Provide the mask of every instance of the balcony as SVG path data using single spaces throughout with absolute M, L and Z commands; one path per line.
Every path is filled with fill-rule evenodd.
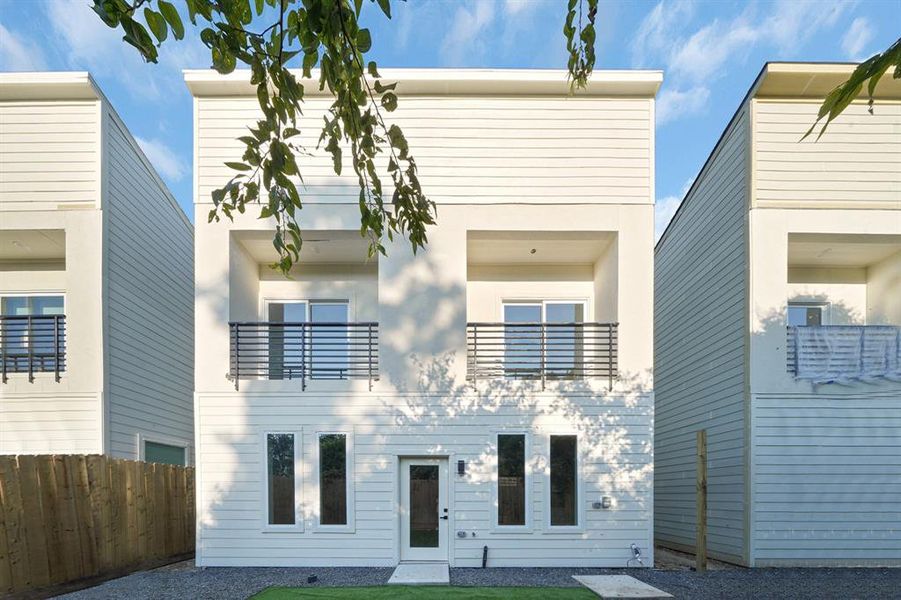
M 2 382 L 7 383 L 9 373 L 27 373 L 29 380 L 33 382 L 35 373 L 54 373 L 56 382 L 60 381 L 60 374 L 65 371 L 65 354 L 66 332 L 64 315 L 47 315 L 45 316 L 0 316 L 0 363 L 2 363 Z
M 307 382 L 313 380 L 368 380 L 371 391 L 373 382 L 379 379 L 378 348 L 378 323 L 374 322 L 230 322 L 230 358 L 229 379 L 233 380 L 238 391 L 240 380 L 300 380 L 302 389 L 306 389 Z
M 788 326 L 787 349 L 787 371 L 797 379 L 807 380 L 817 383 L 827 383 L 847 381 L 865 381 L 883 379 L 901 380 L 901 327 L 892 325 L 822 325 L 818 326 Z
M 534 380 L 541 382 L 543 388 L 548 380 L 607 379 L 610 389 L 617 374 L 617 324 L 592 322 L 552 323 L 502 323 L 474 322 L 467 325 L 467 376 L 473 382 L 486 379 Z

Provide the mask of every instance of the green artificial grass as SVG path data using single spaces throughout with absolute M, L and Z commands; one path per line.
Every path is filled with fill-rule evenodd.
M 512 587 L 466 587 L 444 586 L 372 586 L 368 587 L 331 587 L 303 588 L 271 587 L 253 596 L 251 600 L 297 600 L 327 598 L 338 600 L 383 600 L 456 599 L 493 600 L 505 599 L 530 600 L 589 600 L 598 598 L 595 594 L 586 588 L 570 588 Z

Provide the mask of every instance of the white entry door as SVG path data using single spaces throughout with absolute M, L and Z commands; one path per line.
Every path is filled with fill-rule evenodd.
M 403 458 L 401 462 L 401 496 L 400 500 L 401 520 L 401 560 L 410 561 L 448 561 L 448 532 L 449 514 L 447 484 L 448 472 L 448 459 L 411 459 Z

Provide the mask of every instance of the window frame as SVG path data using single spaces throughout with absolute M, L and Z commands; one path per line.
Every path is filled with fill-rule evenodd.
M 161 444 L 183 448 L 185 452 L 185 467 L 193 466 L 193 455 L 190 443 L 187 439 L 167 436 L 154 433 L 144 433 L 140 432 L 136 434 L 136 453 L 140 461 L 146 462 L 146 442 Z
M 354 488 L 355 470 L 353 432 L 346 430 L 318 430 L 314 439 L 312 457 L 312 476 L 314 483 L 313 514 L 313 531 L 324 533 L 355 533 L 355 499 Z M 346 489 L 346 524 L 322 524 L 320 520 L 321 510 L 320 455 L 320 440 L 323 435 L 344 435 L 346 444 L 345 451 L 346 458 L 345 463 L 346 475 L 345 479 Z
M 500 304 L 500 323 L 506 326 L 505 310 L 508 305 L 536 306 L 540 308 L 540 323 L 543 325 L 547 324 L 547 306 L 557 304 L 582 304 L 583 318 L 582 323 L 588 323 L 592 322 L 589 317 L 592 306 L 590 298 L 580 296 L 571 298 L 561 297 L 553 297 L 540 299 L 533 297 L 524 297 L 520 298 L 508 297 L 502 298 Z M 589 352 L 584 346 L 584 327 L 582 333 L 582 344 L 580 353 L 575 352 L 574 344 L 574 367 L 579 366 L 584 367 Z M 567 380 L 567 377 L 560 377 L 546 371 L 543 376 L 551 380 Z M 538 372 L 538 378 L 542 376 L 540 366 Z M 540 340 L 544 340 L 546 334 L 539 336 Z M 514 376 L 509 379 L 514 380 L 520 379 Z M 585 379 L 584 375 L 575 379 Z M 574 340 L 579 336 L 574 336 Z
M 313 304 L 344 304 L 347 309 L 347 329 L 348 341 L 345 358 L 349 366 L 351 358 L 350 328 L 349 324 L 353 322 L 352 317 L 352 306 L 350 298 L 320 298 L 316 299 L 310 298 L 279 298 L 263 297 L 261 309 L 261 321 L 268 323 L 271 304 L 298 304 L 303 303 L 305 307 L 305 316 L 304 323 L 312 323 L 312 310 Z M 349 381 L 351 378 L 337 379 L 318 377 L 312 377 L 312 366 L 307 381 Z M 304 357 L 305 364 L 313 365 L 312 358 L 312 344 Z M 291 381 L 286 378 L 274 379 L 269 378 L 268 381 Z
M 545 519 L 545 533 L 554 534 L 583 533 L 585 529 L 584 475 L 583 470 L 583 437 L 579 432 L 571 430 L 554 430 L 547 432 L 545 443 L 547 463 L 544 480 L 545 485 L 544 498 L 546 504 Z M 551 525 L 551 437 L 572 436 L 576 439 L 576 525 Z
M 299 533 L 304 531 L 303 490 L 303 462 L 302 457 L 303 427 L 290 430 L 267 430 L 262 432 L 261 455 L 262 479 L 261 532 L 266 533 Z M 291 524 L 275 524 L 269 523 L 269 480 L 268 457 L 268 439 L 269 435 L 292 435 L 294 439 L 294 496 L 295 522 Z
M 821 312 L 821 326 L 826 326 L 830 324 L 831 320 L 831 302 L 805 301 L 787 301 L 785 318 L 786 326 L 793 327 L 808 326 L 806 325 L 791 325 L 789 318 L 789 312 L 792 307 L 807 308 L 805 309 L 815 308 L 819 308 Z
M 500 429 L 492 431 L 493 439 L 493 447 L 492 452 L 494 459 L 492 495 L 492 527 L 494 533 L 531 533 L 533 529 L 533 518 L 534 506 L 530 499 L 530 495 L 532 491 L 532 466 L 531 455 L 532 447 L 531 432 L 526 429 L 512 429 Z M 499 468 L 500 464 L 499 445 L 499 439 L 501 435 L 524 435 L 524 503 L 525 523 L 521 525 L 503 525 L 499 523 Z
M 63 303 L 62 316 L 66 318 L 67 302 L 67 295 L 64 291 L 50 290 L 52 291 L 43 290 L 41 291 L 30 290 L 26 291 L 6 292 L 0 292 L 0 315 L 5 316 L 2 312 L 2 308 L 3 300 L 7 298 L 25 298 L 45 296 L 61 297 Z M 44 375 L 48 374 L 53 375 L 53 370 L 48 371 L 35 371 L 34 375 Z M 31 346 L 31 339 L 26 337 L 27 348 L 30 352 Z M 8 376 L 23 375 L 27 376 L 27 373 L 8 373 Z

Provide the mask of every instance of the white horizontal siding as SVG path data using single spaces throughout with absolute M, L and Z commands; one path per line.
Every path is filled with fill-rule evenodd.
M 101 452 L 100 415 L 100 398 L 98 394 L 69 394 L 32 392 L 27 394 L 12 394 L 4 392 L 0 400 L 0 454 L 84 454 Z
M 901 207 L 901 103 L 877 100 L 872 115 L 868 113 L 866 103 L 854 103 L 829 126 L 825 134 L 818 139 L 816 133 L 801 141 L 816 117 L 820 102 L 793 102 L 756 100 L 754 144 L 756 165 L 755 174 L 756 203 L 775 207 L 782 203 L 790 206 L 808 208 L 835 208 L 845 205 L 849 208 Z
M 99 118 L 98 101 L 52 101 L 0 102 L 0 210 L 41 210 L 54 209 L 59 205 L 86 203 L 93 205 L 99 200 Z
M 397 456 L 450 455 L 450 557 L 456 566 L 480 566 L 483 546 L 488 545 L 491 566 L 625 566 L 633 541 L 650 557 L 652 470 L 651 440 L 652 398 L 647 396 L 625 398 L 569 397 L 541 394 L 519 403 L 465 396 L 342 394 L 271 394 L 242 392 L 233 394 L 199 395 L 198 485 L 200 536 L 198 558 L 202 565 L 259 565 L 284 566 L 395 565 L 399 542 L 396 511 L 399 485 L 396 469 Z M 311 511 L 317 493 L 311 465 L 317 430 L 343 430 L 354 433 L 355 532 L 327 533 L 314 531 Z M 303 429 L 303 503 L 306 521 L 303 533 L 262 533 L 261 528 L 264 513 L 262 436 L 265 431 L 289 431 Z M 493 531 L 493 465 L 491 451 L 495 431 L 505 428 L 532 429 L 531 448 L 535 469 L 529 493 L 534 529 L 528 533 L 498 533 Z M 547 464 L 546 434 L 568 431 L 581 433 L 584 533 L 546 533 L 545 480 L 537 473 Z M 594 510 L 590 503 L 604 495 L 613 497 L 613 510 Z M 453 460 L 466 460 L 467 475 L 456 476 Z M 468 531 L 467 539 L 455 538 L 456 530 Z
M 741 563 L 744 552 L 744 395 L 747 274 L 746 276 L 748 118 L 746 109 L 729 126 L 657 248 L 655 266 L 655 384 L 656 406 L 655 437 L 655 536 L 658 543 L 678 547 L 694 547 L 695 540 L 696 431 L 706 428 L 708 439 L 708 550 L 714 556 Z
M 397 112 L 386 115 L 387 122 L 401 125 L 415 156 L 424 190 L 434 201 L 446 203 L 515 202 L 554 203 L 649 203 L 651 147 L 649 132 L 650 104 L 649 99 L 545 98 L 485 98 L 461 97 L 404 97 Z M 199 99 L 198 104 L 198 202 L 208 202 L 211 191 L 225 184 L 234 173 L 222 162 L 239 160 L 244 146 L 237 140 L 260 117 L 256 98 Z M 299 126 L 302 134 L 295 139 L 314 155 L 298 158 L 305 182 L 300 194 L 306 202 L 357 202 L 358 188 L 346 151 L 342 177 L 335 176 L 330 156 L 316 148 L 328 100 L 313 97 L 306 102 Z
M 190 447 L 193 436 L 193 234 L 182 213 L 146 161 L 122 123 L 113 113 L 108 113 L 105 122 L 106 137 L 105 170 L 107 189 L 104 211 L 107 227 L 106 262 L 108 386 L 110 452 L 116 457 L 137 458 L 137 433 L 158 440 L 185 441 Z
M 832 395 L 824 393 L 797 395 L 755 394 L 752 405 L 753 439 L 753 544 L 755 566 L 828 565 L 854 566 L 901 565 L 901 397 L 898 393 L 884 392 Z

